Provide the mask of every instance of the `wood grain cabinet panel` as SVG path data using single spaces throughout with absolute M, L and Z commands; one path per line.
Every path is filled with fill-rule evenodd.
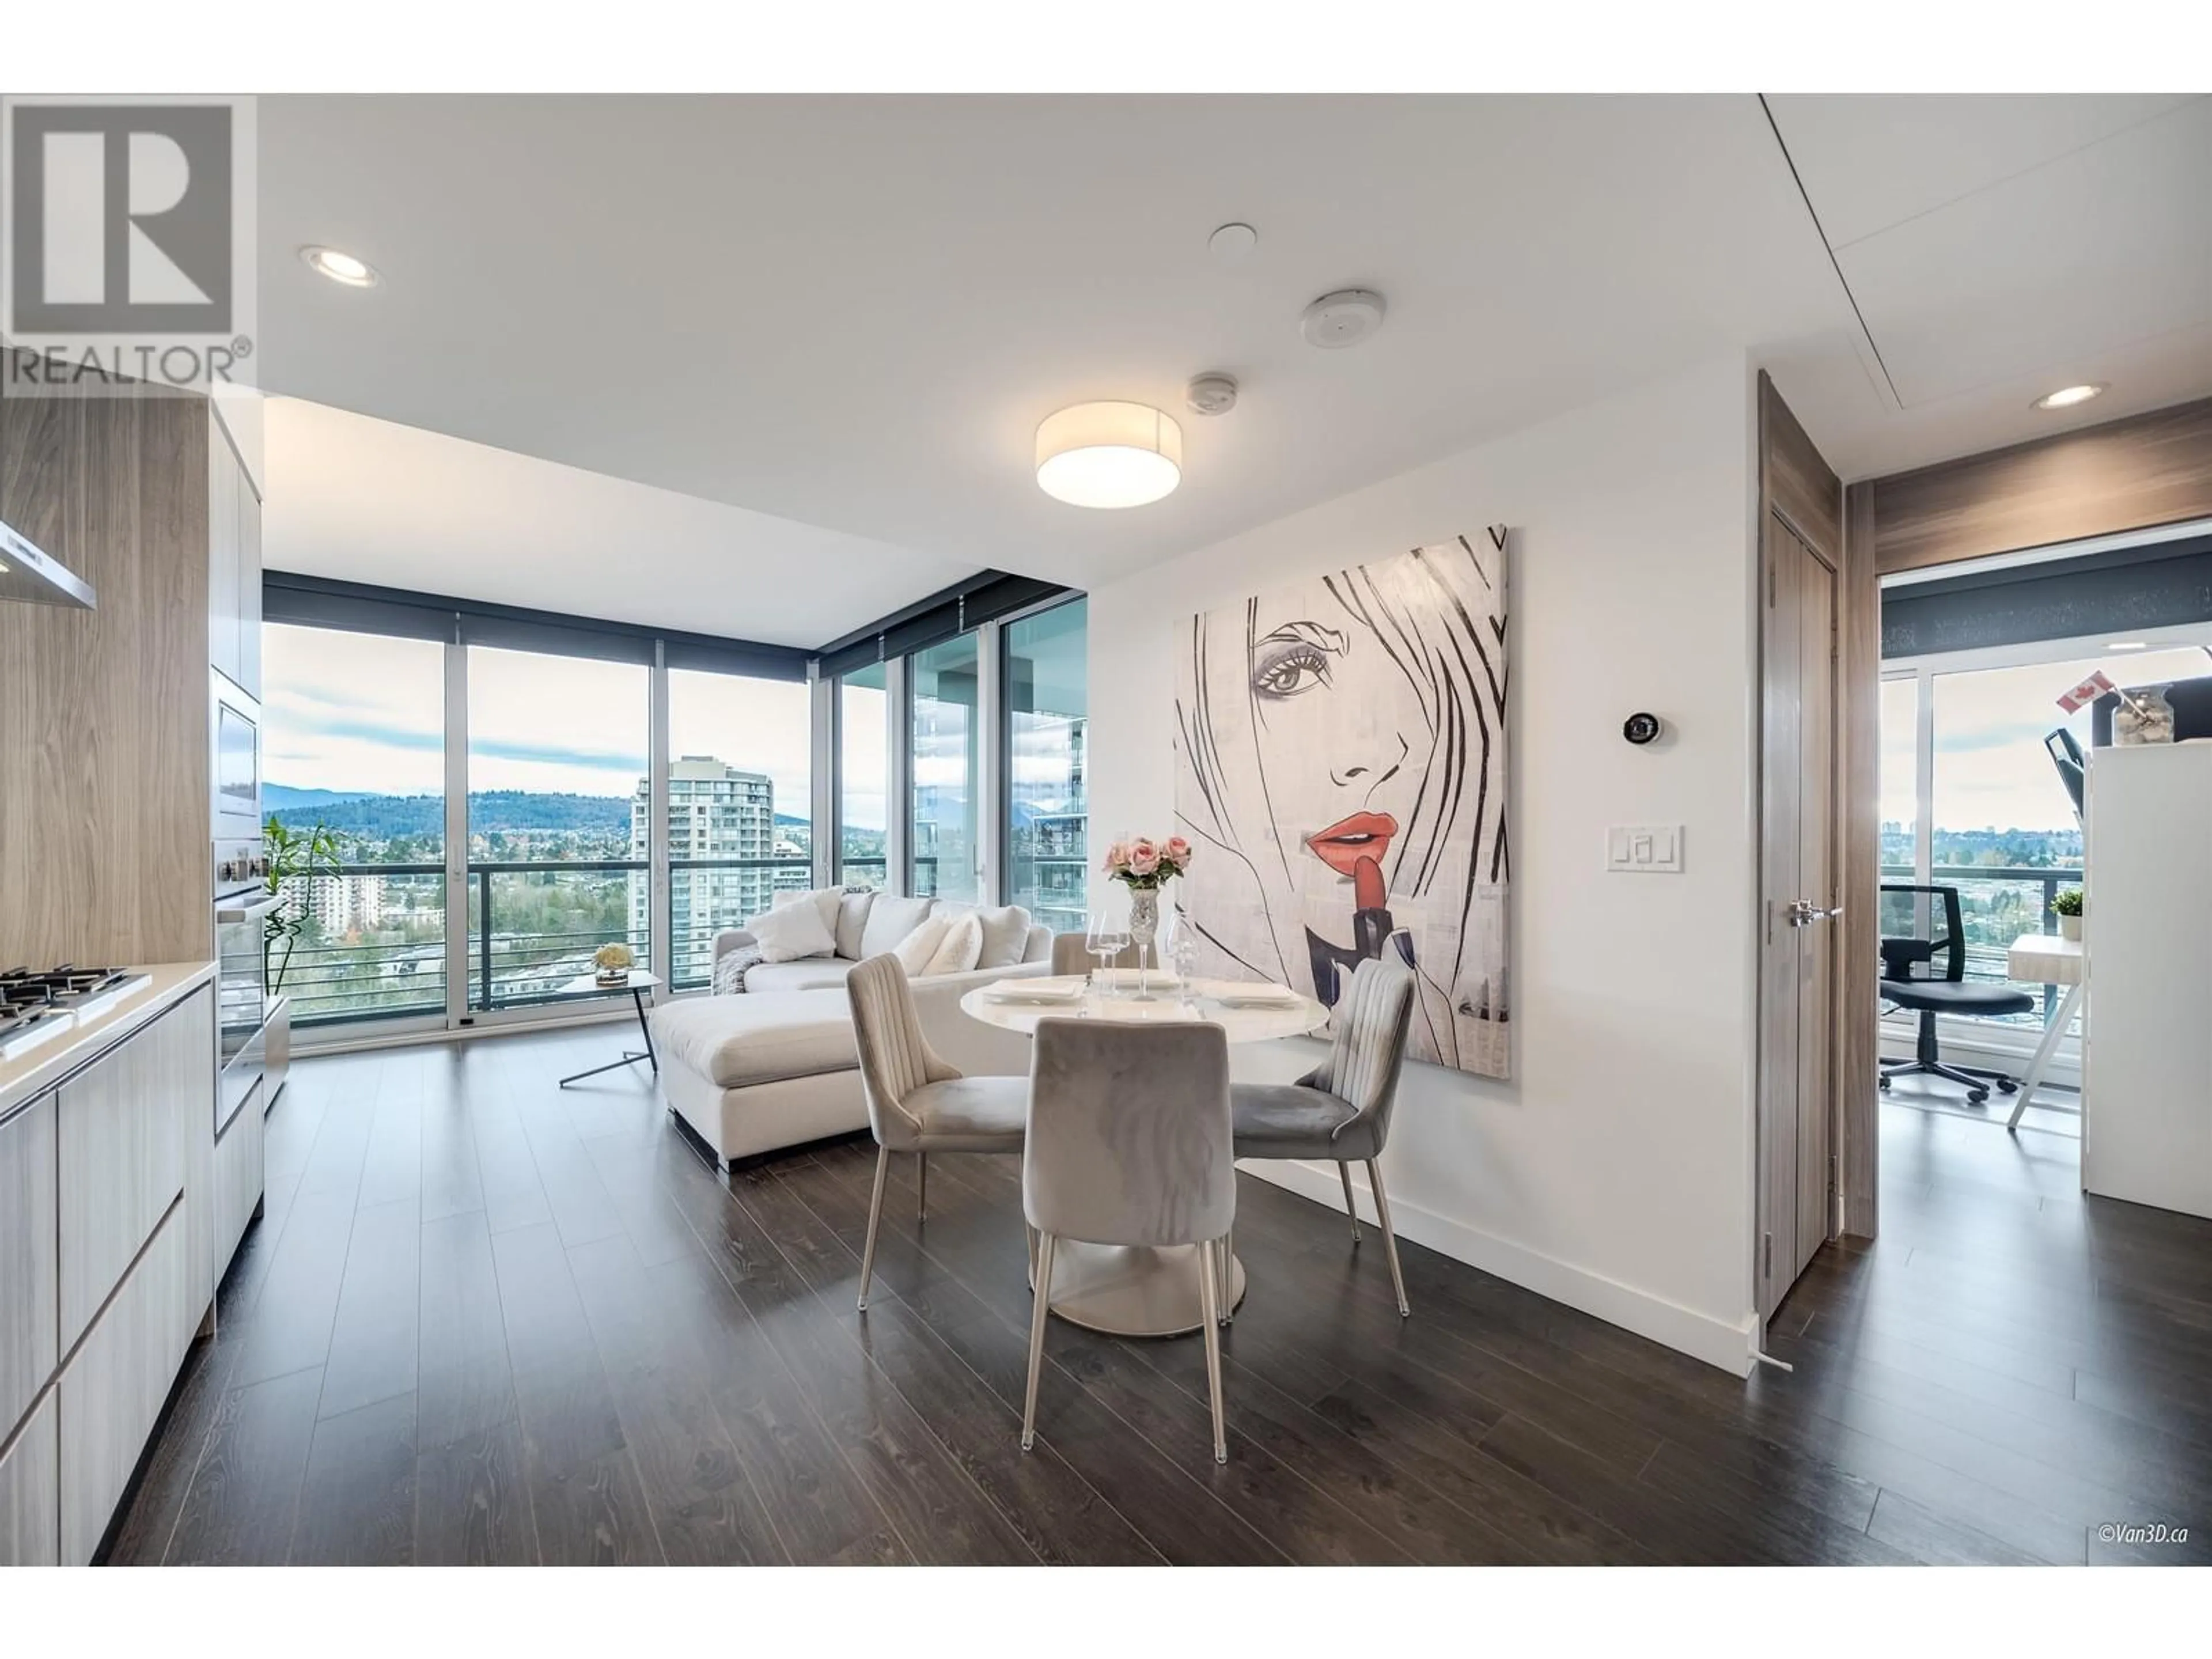
M 262 502 L 242 471 L 238 480 L 239 513 L 237 550 L 240 647 L 240 684 L 258 699 L 262 696 L 261 629 L 262 625 Z
M 218 1285 L 261 1200 L 264 1188 L 264 1113 L 261 1096 L 258 1091 L 249 1097 L 215 1146 L 214 1167 L 210 1275 Z
M 242 574 L 240 558 L 240 497 L 242 493 L 238 467 L 220 424 L 211 420 L 206 423 L 209 574 L 209 655 L 210 662 L 234 682 L 241 681 L 240 623 Z
M 212 993 L 204 987 L 61 1085 L 58 1105 L 58 1178 L 60 1343 L 64 1352 L 73 1346 L 181 1191 L 185 1170 L 185 1122 L 191 1098 L 199 1098 L 211 1133 L 214 1049 Z
M 173 1208 L 114 1297 L 59 1378 L 60 1548 L 64 1564 L 89 1563 L 167 1398 L 190 1340 L 196 1311 L 189 1306 L 190 1247 L 183 1206 Z
M 180 1205 L 165 1220 L 64 1370 L 58 1391 L 62 1407 L 62 1562 L 74 1567 L 90 1562 L 134 1469 L 192 1338 L 191 1249 Z
M 56 1101 L 49 1094 L 0 1126 L 0 1442 L 4 1442 L 58 1363 L 58 1279 L 56 1253 Z
M 59 1562 L 58 1450 L 55 1395 L 48 1394 L 22 1428 L 14 1444 L 0 1458 L 0 1565 L 55 1565 Z

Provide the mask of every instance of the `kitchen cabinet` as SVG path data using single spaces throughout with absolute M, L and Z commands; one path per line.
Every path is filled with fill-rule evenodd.
M 186 1218 L 181 1204 L 171 1210 L 60 1376 L 58 1386 L 60 1548 L 65 1565 L 89 1564 L 160 1414 L 190 1340 L 197 1314 L 189 1305 L 190 1266 Z
M 267 1086 L 265 1079 L 250 1096 L 215 1145 L 209 1213 L 211 1224 L 210 1284 L 219 1285 L 248 1225 L 261 1205 L 264 1184 L 264 1113 L 261 1097 Z
M 262 505 L 252 482 L 241 464 L 220 415 L 211 409 L 206 423 L 208 480 L 209 653 L 210 665 L 257 699 L 262 690 L 261 648 Z
M 106 1034 L 88 1033 L 78 1058 L 67 1041 L 45 1091 L 12 1098 L 0 1126 L 0 1563 L 88 1561 L 105 1533 L 209 1305 L 215 1279 L 259 1200 L 262 1163 L 259 1110 L 239 1115 L 246 1133 L 214 1139 L 214 990 L 201 967 L 179 986 L 178 969 L 155 969 L 156 1000 Z
M 0 1455 L 0 1565 L 54 1565 L 59 1562 L 58 1445 L 56 1400 L 50 1393 L 23 1425 L 13 1444 Z
M 201 1108 L 198 1133 L 212 1133 L 213 991 L 204 987 L 61 1085 L 58 1103 L 60 1341 L 64 1352 L 76 1340 L 184 1188 L 187 1120 L 195 1097 Z
M 4 1443 L 58 1364 L 55 1097 L 48 1093 L 0 1125 L 0 1444 Z

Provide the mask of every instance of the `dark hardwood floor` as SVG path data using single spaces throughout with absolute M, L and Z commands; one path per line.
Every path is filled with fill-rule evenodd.
M 1400 1322 L 1374 1236 L 1355 1250 L 1341 1216 L 1246 1176 L 1237 1235 L 1253 1289 L 1225 1340 L 1231 1462 L 1212 1463 L 1200 1342 L 1121 1342 L 1054 1323 L 1035 1453 L 1019 1453 L 1018 1427 L 1029 1307 L 1013 1160 L 939 1158 L 926 1225 L 914 1224 L 911 1164 L 897 1167 L 870 1313 L 853 1308 L 873 1151 L 864 1140 L 801 1153 L 726 1181 L 634 1078 L 561 1091 L 553 1080 L 621 1042 L 613 1027 L 301 1061 L 269 1121 L 267 1210 L 222 1286 L 219 1337 L 196 1348 L 107 1551 L 114 1563 L 1054 1562 L 1353 1563 L 2204 1562 L 2212 1550 L 2212 1224 L 2079 1196 L 2073 1140 L 1886 1108 L 1882 1239 L 1823 1251 L 1778 1318 L 1770 1346 L 1797 1369 L 1736 1379 L 1409 1243 L 1403 1252 L 1414 1318 Z M 2100 1539 L 2104 1525 L 2187 1527 L 2185 1543 Z

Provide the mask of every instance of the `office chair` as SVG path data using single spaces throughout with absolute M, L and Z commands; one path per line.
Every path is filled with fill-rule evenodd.
M 2008 1095 L 2017 1090 L 2017 1080 L 2008 1073 L 1986 1068 L 1946 1065 L 1940 1060 L 1936 1034 L 1937 1014 L 1992 1017 L 2033 1012 L 2037 1001 L 2029 991 L 1964 981 L 1966 950 L 1959 894 L 1955 886 L 1882 884 L 1880 996 L 1893 1006 L 1918 1012 L 1918 1025 L 1915 1059 L 1882 1066 L 1878 1086 L 1887 1091 L 1894 1077 L 1916 1073 L 1931 1074 L 1964 1085 L 1970 1105 L 1985 1102 L 1990 1081 Z M 1942 915 L 1940 933 L 1936 929 L 1933 910 L 1940 901 Z M 1940 978 L 1936 972 L 1937 955 L 1943 957 Z M 1893 924 L 1900 922 L 1907 931 L 1892 932 Z

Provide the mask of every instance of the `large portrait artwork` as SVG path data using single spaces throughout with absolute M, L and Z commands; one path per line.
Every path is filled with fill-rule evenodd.
M 1336 570 L 1186 619 L 1176 624 L 1176 811 L 1179 830 L 1199 848 L 1180 899 L 1198 934 L 1200 972 L 1287 982 L 1335 1008 L 1359 960 L 1389 953 L 1413 969 L 1419 992 L 1410 1044 L 1413 1057 L 1484 1075 L 1504 1077 L 1510 1066 L 1506 917 L 1507 531 L 1499 526 L 1480 534 Z

